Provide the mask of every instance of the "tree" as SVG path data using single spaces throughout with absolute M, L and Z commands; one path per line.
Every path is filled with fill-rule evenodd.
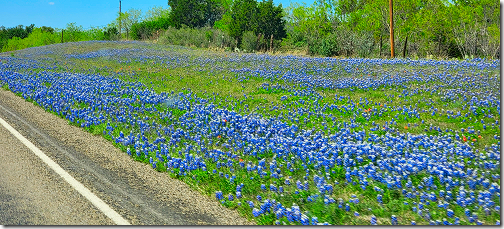
M 452 13 L 449 18 L 452 35 L 462 55 L 467 56 L 475 56 L 496 57 L 500 48 L 500 43 L 498 37 L 500 37 L 500 31 L 497 29 L 500 24 L 500 6 L 498 2 L 489 0 L 481 0 L 477 1 L 456 1 L 454 5 L 449 5 Z
M 265 39 L 269 39 L 272 35 L 275 40 L 280 40 L 286 37 L 285 23 L 286 23 L 283 17 L 283 12 L 282 5 L 275 7 L 272 0 L 264 1 L 258 4 L 257 15 L 253 18 L 255 18 L 255 34 L 257 35 L 261 34 Z
M 73 23 L 68 23 L 64 33 L 64 41 L 67 42 L 75 42 L 80 41 L 83 36 L 84 38 L 84 30 L 82 26 L 77 26 L 75 22 L 71 22 Z
M 118 25 L 122 28 L 119 29 L 126 31 L 126 38 L 129 38 L 129 34 L 131 30 L 132 25 L 139 22 L 142 18 L 142 14 L 141 10 L 131 9 L 129 9 L 129 10 L 123 13 L 121 12 L 116 19 L 116 23 L 113 24 Z
M 233 4 L 233 0 L 220 0 L 218 1 L 218 5 L 222 12 L 221 16 L 219 20 L 215 21 L 213 27 L 219 29 L 223 31 L 229 31 L 229 23 L 230 25 L 232 19 L 231 16 L 232 13 L 231 10 Z
M 144 18 L 144 21 L 152 21 L 156 20 L 160 18 L 169 18 L 171 10 L 171 8 L 164 8 L 161 6 L 154 6 L 146 12 L 146 14 Z
M 40 28 L 43 32 L 47 32 L 52 34 L 52 32 L 53 34 L 55 30 L 53 29 L 55 28 L 43 26 Z
M 219 5 L 217 0 L 169 0 L 168 3 L 172 9 L 170 13 L 170 20 L 177 29 L 178 29 L 185 25 L 191 28 L 197 28 L 207 26 L 213 26 L 215 21 L 219 20 L 222 16 L 222 9 Z
M 118 27 L 113 26 L 112 27 L 108 27 L 104 32 L 104 39 L 107 40 L 119 40 L 119 32 L 117 28 Z
M 254 24 L 255 18 L 257 14 L 257 2 L 254 0 L 235 0 L 232 7 L 231 19 L 231 23 L 229 25 L 229 32 L 228 30 L 230 36 L 237 40 L 238 47 L 241 45 L 243 33 L 246 31 L 254 31 L 256 25 Z

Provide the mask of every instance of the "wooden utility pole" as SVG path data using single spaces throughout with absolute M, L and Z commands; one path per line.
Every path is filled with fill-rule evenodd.
M 393 23 L 393 0 L 389 0 L 389 4 L 390 18 L 390 35 L 391 53 L 391 58 L 394 58 L 394 40 Z
M 121 19 L 121 1 L 119 1 L 120 5 L 119 3 L 119 35 L 121 35 L 122 20 Z

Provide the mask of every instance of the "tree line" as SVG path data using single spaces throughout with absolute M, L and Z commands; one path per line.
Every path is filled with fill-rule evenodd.
M 23 47 L 22 43 L 38 43 L 25 45 L 42 45 L 53 42 L 57 43 L 63 31 L 64 41 L 133 39 L 138 40 L 156 40 L 161 43 L 205 47 L 221 48 L 251 52 L 258 51 L 305 52 L 310 55 L 327 56 L 372 57 L 390 57 L 389 10 L 389 0 L 317 0 L 311 5 L 293 3 L 285 9 L 281 4 L 275 5 L 272 0 L 168 0 L 168 7 L 153 7 L 144 14 L 140 10 L 132 9 L 125 12 L 118 13 L 117 17 L 104 28 L 93 28 L 85 30 L 70 22 L 65 29 L 54 29 L 49 27 L 19 26 L 11 28 L 0 27 L 0 47 L 3 52 Z M 475 57 L 500 58 L 500 3 L 493 0 L 394 0 L 394 48 L 398 57 L 410 58 L 435 56 L 445 58 L 466 58 Z
M 250 51 L 273 49 L 283 51 L 302 50 L 312 55 L 331 56 L 383 57 L 390 56 L 390 35 L 389 0 L 317 0 L 311 5 L 293 3 L 285 9 L 281 4 L 275 6 L 271 0 L 264 1 L 247 0 L 168 0 L 169 9 L 168 16 L 154 20 L 144 20 L 133 25 L 133 39 L 148 39 L 154 31 L 165 30 L 169 27 L 194 29 L 195 33 L 203 28 L 218 30 L 233 38 L 237 47 Z M 477 57 L 500 58 L 500 2 L 492 0 L 394 0 L 394 48 L 398 56 L 405 58 L 410 57 L 424 57 L 433 56 L 447 58 L 464 58 Z M 170 33 L 178 32 L 170 29 Z

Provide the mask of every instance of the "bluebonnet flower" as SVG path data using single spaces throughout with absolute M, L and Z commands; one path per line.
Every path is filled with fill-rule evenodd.
M 370 221 L 371 225 L 377 225 L 377 220 L 376 216 L 372 215 Z
M 459 225 L 460 223 L 460 219 L 457 217 L 456 216 L 453 224 L 455 225 Z
M 453 210 L 449 209 L 447 209 L 447 215 L 449 218 L 453 218 L 454 217 L 454 213 Z
M 392 225 L 398 225 L 397 217 L 394 215 L 391 216 L 391 221 Z
M 382 196 L 383 195 L 379 194 L 377 196 L 377 201 L 381 204 L 383 204 Z
M 472 216 L 471 215 L 471 214 L 470 210 L 466 208 L 464 211 L 464 214 L 468 217 Z
M 252 213 L 254 217 L 257 217 L 262 214 L 260 212 L 257 208 L 253 208 Z
M 301 216 L 300 223 L 303 225 L 310 225 L 310 222 L 308 216 L 307 216 L 303 214 Z

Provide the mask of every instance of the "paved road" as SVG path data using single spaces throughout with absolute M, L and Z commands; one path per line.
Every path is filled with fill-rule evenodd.
M 66 171 L 131 224 L 150 225 L 219 225 L 230 224 L 234 225 L 251 224 L 236 212 L 223 207 L 215 201 L 192 190 L 182 182 L 171 178 L 165 173 L 160 173 L 154 170 L 148 165 L 133 161 L 128 155 L 115 148 L 100 136 L 95 136 L 76 127 L 68 125 L 67 121 L 55 116 L 11 93 L 0 89 L 0 117 L 8 123 Z M 112 220 L 85 198 L 60 176 L 49 167 L 5 128 L 0 125 L 0 225 L 104 225 L 115 224 Z

